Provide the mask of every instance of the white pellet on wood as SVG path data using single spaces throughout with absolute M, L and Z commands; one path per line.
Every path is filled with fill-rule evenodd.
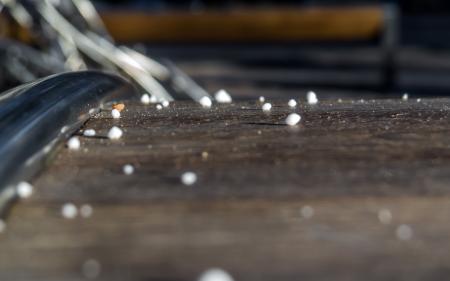
M 92 137 L 96 135 L 96 131 L 93 129 L 87 129 L 83 131 L 83 135 L 87 137 Z
M 79 149 L 81 145 L 79 138 L 76 136 L 74 136 L 70 138 L 67 143 L 67 147 L 71 150 L 79 150 Z
M 232 98 L 231 97 L 227 91 L 223 89 L 222 89 L 215 93 L 215 98 L 218 103 L 230 103 L 232 102 Z
M 378 213 L 378 218 L 381 223 L 386 225 L 391 223 L 392 219 L 392 215 L 390 211 L 391 210 L 385 209 L 380 209 Z
M 212 102 L 210 98 L 206 96 L 203 96 L 199 101 L 200 104 L 205 108 L 210 108 L 212 106 Z
M 130 165 L 131 164 L 128 164 L 124 165 L 122 169 L 124 174 L 127 175 L 132 175 L 134 172 L 134 166 Z
M 122 137 L 123 133 L 123 131 L 119 128 L 115 126 L 114 126 L 109 130 L 108 134 L 108 138 L 113 140 L 116 139 L 120 139 Z
M 316 93 L 312 91 L 309 91 L 307 94 L 307 100 L 308 104 L 316 104 L 318 103 L 318 99 Z
M 262 110 L 266 112 L 270 111 L 272 107 L 273 106 L 269 103 L 264 103 L 262 107 Z
M 121 114 L 119 110 L 115 109 L 114 108 L 111 112 L 111 116 L 115 119 L 119 119 L 121 116 Z
M 67 219 L 73 219 L 77 216 L 78 212 L 78 210 L 76 206 L 72 203 L 67 203 L 62 206 L 61 211 L 62 216 Z
M 140 100 L 142 104 L 146 104 L 146 105 L 150 104 L 151 100 L 150 96 L 148 94 L 144 94 L 142 95 Z
M 182 174 L 181 179 L 182 183 L 189 186 L 194 184 L 197 180 L 197 175 L 193 172 L 186 172 Z
M 296 113 L 292 113 L 288 115 L 285 121 L 287 125 L 291 126 L 295 126 L 296 125 L 300 122 L 301 118 L 302 117 L 298 114 Z
M 396 235 L 399 240 L 403 240 L 403 241 L 411 239 L 413 235 L 413 231 L 411 227 L 405 224 L 401 224 L 403 225 L 399 225 L 396 230 Z
M 292 99 L 291 98 L 288 102 L 288 106 L 292 108 L 293 108 L 297 106 L 297 104 L 296 100 Z
M 16 192 L 19 197 L 24 199 L 29 197 L 32 195 L 34 187 L 29 183 L 24 181 L 20 182 L 19 182 L 16 187 Z
M 91 205 L 87 204 L 85 204 L 81 206 L 79 212 L 81 217 L 86 218 L 87 218 L 91 217 L 93 213 L 93 209 Z
M 303 218 L 308 219 L 312 218 L 314 214 L 314 209 L 310 206 L 306 205 L 301 208 L 300 213 Z
M 218 268 L 213 268 L 209 269 L 202 274 L 198 280 L 199 281 L 233 281 L 233 279 L 230 274 L 223 270 Z

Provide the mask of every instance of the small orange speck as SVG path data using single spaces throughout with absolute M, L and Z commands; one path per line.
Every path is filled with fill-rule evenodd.
M 120 113 L 125 107 L 126 106 L 122 103 L 117 103 L 119 104 L 114 104 L 112 105 L 112 109 L 115 109 L 119 111 Z

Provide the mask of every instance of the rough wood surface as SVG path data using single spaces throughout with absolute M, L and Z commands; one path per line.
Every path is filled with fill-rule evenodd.
M 194 280 L 202 271 L 211 267 L 224 268 L 238 280 L 446 280 L 450 271 L 448 218 L 450 214 L 450 99 L 399 100 L 323 101 L 314 106 L 302 104 L 296 109 L 289 109 L 287 100 L 274 101 L 271 113 L 263 113 L 259 102 L 237 102 L 205 109 L 188 102 L 178 102 L 159 111 L 154 106 L 128 102 L 120 120 L 113 120 L 106 111 L 88 122 L 85 127 L 97 129 L 100 138 L 82 138 L 82 151 L 70 151 L 63 147 L 58 150 L 48 168 L 34 181 L 35 195 L 15 205 L 7 222 L 7 228 L 0 236 L 0 280 L 86 280 L 81 267 L 87 259 L 96 259 L 101 266 L 100 280 Z M 78 206 L 87 203 L 94 207 L 93 217 L 68 220 L 61 217 L 61 205 L 72 201 Z M 115 142 L 102 138 L 113 124 L 124 129 L 124 138 Z M 294 110 L 302 115 L 301 124 L 295 128 L 284 125 L 285 116 Z M 190 187 L 181 184 L 180 176 L 185 170 L 198 173 L 198 181 Z M 392 221 L 382 224 L 378 216 L 383 209 L 392 213 Z M 133 164 L 136 168 L 134 175 L 123 175 L 123 164 Z M 401 225 L 406 225 L 413 236 L 406 240 L 398 239 L 403 235 Z M 308 219 L 302 211 L 306 205 L 313 208 L 315 214 Z

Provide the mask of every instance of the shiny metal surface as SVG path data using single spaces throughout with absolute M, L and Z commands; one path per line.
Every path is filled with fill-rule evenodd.
M 84 71 L 51 76 L 0 94 L 0 211 L 16 196 L 15 187 L 17 183 L 28 179 L 43 167 L 47 158 L 51 155 L 53 147 L 76 130 L 93 114 L 109 103 L 137 95 L 135 88 L 129 82 L 118 76 L 95 71 Z

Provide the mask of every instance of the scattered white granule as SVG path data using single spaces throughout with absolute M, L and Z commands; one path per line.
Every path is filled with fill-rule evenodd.
M 111 139 L 120 139 L 122 137 L 123 133 L 123 131 L 119 128 L 115 126 L 114 126 L 109 130 L 108 134 L 108 138 Z
M 232 99 L 228 92 L 223 89 L 222 89 L 215 93 L 215 98 L 218 103 L 231 103 L 232 101 Z
M 126 175 L 130 175 L 134 173 L 134 167 L 132 165 L 128 164 L 127 164 L 123 166 L 123 170 L 122 168 L 124 174 Z
M 259 98 L 259 102 L 262 103 L 266 102 L 265 101 L 265 97 L 264 96 L 260 96 Z
M 78 137 L 76 136 L 74 136 L 69 139 L 67 143 L 67 147 L 71 150 L 77 150 L 79 149 L 81 144 L 80 145 L 80 141 Z
M 205 108 L 210 108 L 212 106 L 212 102 L 210 98 L 206 96 L 203 96 L 199 101 L 200 104 Z
M 381 223 L 386 225 L 391 223 L 392 219 L 392 215 L 390 211 L 391 210 L 385 209 L 380 209 L 378 213 L 378 218 Z
M 19 197 L 25 199 L 23 198 L 27 198 L 31 196 L 33 192 L 33 187 L 30 183 L 23 181 L 21 182 L 19 182 L 16 187 L 16 192 Z
M 309 219 L 313 217 L 314 213 L 314 209 L 310 206 L 306 205 L 307 206 L 302 207 L 300 211 L 301 216 L 306 219 Z
M 288 102 L 288 106 L 292 108 L 296 107 L 297 106 L 297 102 L 293 99 L 290 99 Z
M 338 103 L 342 103 L 342 99 L 340 97 L 338 100 Z
M 157 110 L 161 110 L 163 108 L 161 104 L 157 104 L 156 107 Z
M 182 183 L 189 186 L 194 184 L 197 180 L 197 175 L 193 172 L 186 172 L 182 174 L 181 179 Z
M 398 226 L 396 230 L 396 234 L 398 239 L 401 240 L 409 240 L 411 239 L 413 235 L 413 231 L 411 227 L 407 225 L 403 224 L 399 226 Z
M 314 93 L 316 92 L 310 91 L 307 94 L 307 100 L 308 104 L 316 104 L 318 103 L 318 99 L 316 94 Z
M 78 214 L 78 210 L 76 206 L 72 203 L 67 203 L 63 205 L 61 211 L 62 216 L 67 219 L 74 219 L 77 215 Z
M 262 107 L 262 110 L 265 111 L 270 111 L 272 107 L 273 106 L 269 103 L 264 103 Z
M 154 103 L 153 104 L 158 102 L 158 98 L 157 100 L 156 96 L 152 95 L 150 98 L 150 103 Z
M 419 98 L 415 101 L 420 102 L 421 102 L 421 99 Z
M 298 114 L 296 113 L 293 113 L 289 114 L 285 121 L 287 125 L 291 126 L 295 126 L 296 125 L 300 122 L 301 118 L 302 117 Z
M 119 110 L 115 109 L 114 108 L 111 112 L 111 116 L 115 119 L 119 119 L 121 115 Z
M 93 129 L 86 129 L 85 131 L 84 129 L 83 135 L 87 137 L 92 137 L 96 135 L 96 131 Z
M 202 274 L 198 280 L 199 281 L 233 281 L 233 279 L 230 274 L 225 271 L 221 269 L 215 268 L 213 268 L 206 271 Z
M 142 95 L 140 100 L 142 104 L 150 104 L 151 100 L 150 96 L 148 94 L 144 94 Z
M 402 97 L 402 101 L 403 99 L 405 101 L 409 99 L 409 97 L 408 93 L 404 93 Z
M 202 155 L 202 158 L 206 160 L 209 156 L 209 153 L 205 151 L 203 151 L 201 155 Z
M 164 107 L 168 107 L 170 104 L 170 102 L 166 100 L 165 99 L 162 103 L 163 108 Z
M 84 276 L 86 278 L 90 280 L 96 279 L 100 274 L 101 272 L 101 266 L 99 262 L 97 260 L 93 259 L 89 259 L 84 262 L 81 269 L 82 273 Z
M 86 218 L 91 217 L 93 213 L 93 209 L 91 205 L 87 204 L 85 204 L 80 207 L 80 215 L 81 217 Z
M 0 218 L 0 233 L 4 232 L 6 228 L 6 223 L 2 220 Z

